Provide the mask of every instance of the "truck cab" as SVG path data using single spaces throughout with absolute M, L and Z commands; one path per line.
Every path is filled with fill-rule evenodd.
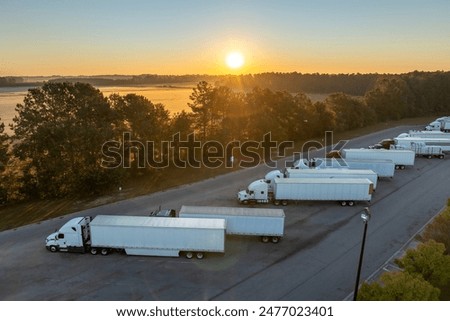
M 432 122 L 427 126 L 425 128 L 426 131 L 440 131 L 441 129 L 441 123 L 439 121 L 435 121 L 433 122 Z
M 90 235 L 89 224 L 92 218 L 88 217 L 78 217 L 72 219 L 65 224 L 58 230 L 51 234 L 46 238 L 46 247 L 49 251 L 54 252 L 60 251 L 73 252 L 79 252 L 84 253 L 87 249 L 87 247 L 90 241 Z
M 252 202 L 261 203 L 269 203 L 269 185 L 264 179 L 260 179 L 249 184 L 248 189 L 238 192 L 237 196 L 240 203 L 244 204 L 248 204 Z
M 266 174 L 264 179 L 268 185 L 268 189 L 269 193 L 272 193 L 273 191 L 274 179 L 277 178 L 282 178 L 286 176 L 279 170 L 272 170 Z
M 395 143 L 394 139 L 384 139 L 382 140 L 376 144 L 368 147 L 371 149 L 390 149 L 392 145 L 396 144 Z M 404 135 L 402 134 L 399 135 L 400 138 L 400 135 Z

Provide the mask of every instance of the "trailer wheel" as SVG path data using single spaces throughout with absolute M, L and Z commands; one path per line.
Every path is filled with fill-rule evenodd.
M 278 243 L 280 239 L 279 237 L 275 236 L 273 236 L 271 240 L 273 244 L 274 243 Z
M 185 255 L 185 257 L 188 259 L 192 259 L 193 257 L 193 253 L 189 251 L 190 252 L 186 252 Z
M 405 165 L 401 165 L 400 168 L 402 170 L 406 169 L 405 168 Z
M 347 204 L 347 202 L 346 201 L 342 201 L 340 202 L 341 206 L 346 206 Z
M 399 165 L 395 165 L 395 169 L 398 170 L 400 169 L 400 166 Z
M 97 255 L 98 251 L 98 249 L 96 248 L 92 248 L 91 247 L 90 252 L 92 255 Z
M 353 201 L 348 201 L 348 206 L 352 206 L 351 207 L 355 205 L 355 202 Z
M 430 159 L 432 158 L 432 155 L 427 155 L 427 158 Z
M 274 205 L 279 206 L 280 205 L 280 201 L 279 200 L 275 200 L 274 203 Z
M 287 206 L 288 205 L 288 201 L 286 200 L 282 200 L 284 201 L 281 201 L 282 206 Z
M 268 243 L 269 241 L 269 237 L 267 236 L 263 236 L 262 235 L 261 240 L 263 243 Z
M 197 252 L 196 254 L 196 258 L 199 259 L 203 259 L 204 257 L 204 253 L 202 252 Z
M 101 254 L 101 255 L 105 256 L 109 254 L 109 250 L 105 248 L 103 248 L 103 250 L 102 248 L 100 252 Z
M 58 251 L 58 247 L 54 245 L 53 245 L 49 247 L 50 252 L 53 252 L 54 253 Z

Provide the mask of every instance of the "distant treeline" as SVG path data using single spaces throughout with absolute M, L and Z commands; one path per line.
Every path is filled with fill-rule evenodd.
M 8 87 L 12 86 L 23 85 L 24 81 L 25 80 L 21 77 L 0 77 L 0 87 Z
M 295 72 L 289 73 L 279 73 L 275 72 L 255 74 L 235 75 L 167 75 L 146 74 L 136 76 L 116 75 L 84 76 L 74 77 L 56 77 L 50 80 L 52 82 L 79 82 L 88 83 L 94 86 L 133 86 L 156 85 L 191 83 L 197 83 L 201 81 L 206 81 L 217 86 L 224 86 L 236 90 L 249 91 L 256 87 L 263 88 L 267 88 L 277 91 L 287 91 L 291 93 L 296 93 L 300 92 L 309 93 L 318 93 L 327 94 L 336 92 L 340 92 L 356 96 L 362 96 L 367 92 L 373 88 L 377 80 L 381 78 L 394 78 L 411 79 L 426 78 L 438 75 L 444 77 L 448 72 L 416 72 L 401 74 L 322 74 L 317 73 L 311 74 L 304 74 Z M 30 83 L 26 83 L 22 77 L 0 77 L 0 86 L 34 86 L 43 84 L 38 82 Z
M 298 141 L 323 136 L 325 131 L 342 132 L 389 120 L 397 120 L 405 117 L 450 115 L 450 72 L 415 72 L 401 75 L 380 75 L 363 95 L 356 96 L 341 92 L 329 94 L 325 100 L 314 102 L 305 94 L 298 91 L 294 95 L 291 88 L 283 90 L 257 86 L 245 91 L 218 84 L 214 85 L 203 80 L 197 83 L 190 97 L 189 112 L 171 114 L 164 105 L 153 103 L 143 96 L 132 94 L 122 96 L 115 94 L 108 97 L 90 84 L 65 82 L 46 82 L 41 87 L 29 89 L 23 103 L 16 106 L 17 116 L 12 127 L 14 133 L 11 137 L 4 133 L 4 126 L 0 121 L 0 202 L 34 198 L 50 198 L 100 193 L 138 175 L 148 175 L 149 179 L 159 174 L 158 179 L 163 179 L 162 170 L 147 166 L 141 166 L 141 156 L 150 153 L 159 160 L 168 160 L 173 166 L 175 157 L 182 157 L 163 148 L 160 142 L 173 141 L 174 135 L 178 135 L 178 142 L 192 135 L 203 144 L 214 141 L 211 146 L 226 145 L 234 141 L 251 141 L 260 142 L 268 132 L 275 141 Z M 117 151 L 122 150 L 121 161 L 131 165 L 108 168 L 101 166 L 105 156 L 102 151 L 105 142 L 117 142 Z M 124 141 L 124 132 L 133 141 L 129 144 Z
M 341 92 L 353 95 L 360 96 L 364 95 L 366 91 L 370 90 L 373 86 L 376 80 L 381 75 L 375 74 L 303 74 L 295 72 L 291 73 L 276 73 L 272 72 L 268 73 L 241 75 L 235 75 L 221 76 L 215 85 L 221 85 L 237 89 L 241 88 L 247 90 L 255 87 L 266 88 L 279 91 L 287 91 L 293 93 L 301 92 L 310 93 L 328 93 Z

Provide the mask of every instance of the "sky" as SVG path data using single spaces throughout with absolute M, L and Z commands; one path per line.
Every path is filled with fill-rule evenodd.
M 332 73 L 401 73 L 417 70 L 421 71 L 450 70 L 450 0 L 275 0 L 161 0 L 0 0 L 0 76 L 102 75 L 119 74 L 133 75 L 142 74 L 240 74 L 268 72 Z M 226 63 L 227 54 L 237 51 L 243 55 L 244 63 L 241 67 L 232 69 Z

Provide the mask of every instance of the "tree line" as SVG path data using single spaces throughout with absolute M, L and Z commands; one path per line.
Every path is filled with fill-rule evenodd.
M 325 131 L 339 132 L 359 128 L 379 122 L 417 116 L 434 115 L 440 116 L 450 114 L 450 72 L 421 73 L 416 72 L 408 74 L 378 77 L 364 95 L 358 97 L 340 92 L 331 94 L 323 101 L 314 102 L 303 92 L 292 93 L 286 90 L 275 90 L 269 87 L 255 87 L 247 91 L 240 91 L 224 85 L 213 85 L 205 81 L 198 82 L 190 96 L 189 111 L 172 114 L 161 104 L 155 104 L 146 98 L 135 94 L 105 96 L 97 89 L 88 83 L 46 82 L 40 87 L 29 89 L 22 104 L 17 104 L 15 117 L 12 125 L 13 135 L 9 136 L 4 133 L 4 124 L 0 123 L 0 202 L 13 201 L 29 198 L 49 198 L 101 193 L 122 182 L 143 175 L 157 175 L 153 169 L 139 167 L 107 169 L 102 167 L 102 145 L 108 141 L 120 141 L 124 132 L 128 132 L 135 141 L 154 141 L 152 152 L 161 158 L 170 157 L 164 150 L 158 148 L 161 141 L 170 140 L 177 132 L 182 139 L 193 133 L 201 142 L 214 141 L 226 144 L 234 140 L 245 141 L 249 140 L 260 141 L 266 133 L 271 133 L 273 139 L 279 141 L 298 141 L 322 136 Z M 139 154 L 139 146 L 124 146 L 131 156 Z

